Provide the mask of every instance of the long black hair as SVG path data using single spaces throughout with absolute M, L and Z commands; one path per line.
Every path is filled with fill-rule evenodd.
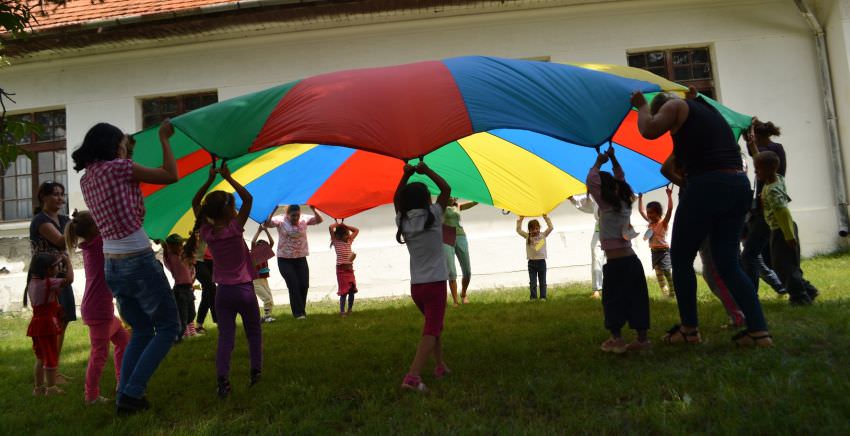
M 425 209 L 428 214 L 425 224 L 424 229 L 428 229 L 433 225 L 435 218 L 429 207 L 431 203 L 430 193 L 426 185 L 420 182 L 414 182 L 408 184 L 401 188 L 400 197 L 400 215 L 396 237 L 397 242 L 401 244 L 405 243 L 402 236 L 402 231 L 403 223 L 406 218 L 409 211 L 417 209 Z
M 62 189 L 63 195 L 66 191 L 64 185 L 58 182 L 52 181 L 46 181 L 40 185 L 36 197 L 39 204 L 34 209 L 34 214 L 38 214 L 42 211 L 43 207 L 43 198 L 47 196 L 52 194 L 55 188 L 58 187 Z
M 118 156 L 119 147 L 125 136 L 124 132 L 116 126 L 106 123 L 99 123 L 89 129 L 85 136 L 82 145 L 73 152 L 71 156 L 74 163 L 74 170 L 78 172 L 86 168 L 90 163 L 98 161 L 108 161 L 116 159 Z
M 209 222 L 226 216 L 229 208 L 235 208 L 235 199 L 233 194 L 223 191 L 217 190 L 207 194 L 202 203 L 198 213 L 192 230 L 183 248 L 183 258 L 193 258 L 198 245 L 199 231 L 201 226 L 205 221 Z
M 601 196 L 607 203 L 611 205 L 614 210 L 618 212 L 622 209 L 622 203 L 624 202 L 630 206 L 634 200 L 634 193 L 630 185 L 623 180 L 619 180 L 606 171 L 600 171 L 601 189 Z

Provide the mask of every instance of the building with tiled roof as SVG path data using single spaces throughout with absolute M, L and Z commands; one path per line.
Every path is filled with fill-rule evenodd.
M 317 74 L 351 68 L 380 66 L 474 54 L 565 62 L 593 62 L 635 65 L 697 87 L 732 108 L 782 126 L 782 141 L 789 155 L 787 179 L 794 217 L 799 224 L 804 255 L 833 250 L 842 243 L 837 234 L 845 207 L 847 176 L 837 170 L 848 166 L 850 129 L 850 3 L 846 0 L 468 0 L 362 0 L 328 1 L 263 0 L 70 0 L 63 6 L 45 5 L 46 16 L 38 15 L 28 38 L 13 41 L 5 34 L 3 46 L 11 66 L 0 69 L 0 87 L 15 92 L 15 103 L 7 105 L 10 115 L 33 119 L 47 126 L 44 134 L 22 144 L 35 153 L 32 160 L 23 155 L 0 179 L 0 235 L 13 239 L 25 236 L 38 182 L 49 178 L 66 182 L 70 208 L 85 208 L 79 188 L 79 174 L 69 169 L 69 155 L 92 125 L 105 120 L 131 133 L 192 108 Z M 474 287 L 527 285 L 522 241 L 513 234 L 513 219 L 492 208 L 479 207 L 464 213 L 464 224 L 470 239 Z M 407 268 L 406 250 L 394 243 L 393 211 L 382 207 L 350 218 L 361 229 L 358 282 L 364 297 L 406 292 Z M 593 231 L 592 216 L 579 214 L 566 204 L 551 213 L 556 228 L 549 245 L 549 281 L 589 280 L 589 244 Z M 313 232 L 311 296 L 322 297 L 335 293 L 332 257 L 324 233 Z M 25 251 L 9 239 L 0 244 L 0 264 L 5 257 L 13 274 L 2 280 L 19 280 Z M 0 309 L 19 299 L 21 286 L 0 284 Z M 817 29 L 822 28 L 826 51 L 818 51 Z M 638 249 L 648 267 L 648 248 L 639 241 Z M 274 273 L 271 287 L 281 291 L 284 282 Z M 828 90 L 820 78 L 825 71 L 832 80 Z M 835 117 L 829 115 L 828 104 L 835 104 Z

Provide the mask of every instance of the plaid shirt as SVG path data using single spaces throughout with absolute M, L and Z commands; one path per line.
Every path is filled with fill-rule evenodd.
M 85 174 L 81 178 L 80 183 L 85 202 L 97 225 L 104 240 L 116 240 L 126 237 L 141 228 L 145 212 L 142 196 L 139 184 L 132 176 L 133 163 L 130 159 L 115 159 L 110 161 L 98 161 L 87 165 Z

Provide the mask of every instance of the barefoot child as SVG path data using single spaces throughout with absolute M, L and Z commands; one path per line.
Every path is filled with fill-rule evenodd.
M 238 213 L 235 208 L 235 199 L 233 194 L 222 191 L 212 191 L 201 201 L 215 177 L 216 169 L 211 165 L 209 177 L 193 198 L 192 205 L 196 220 L 192 235 L 198 230 L 202 239 L 207 243 L 215 263 L 214 280 L 218 285 L 215 302 L 218 320 L 219 335 L 216 359 L 218 390 L 219 397 L 224 399 L 231 393 L 231 385 L 229 379 L 231 359 L 235 341 L 236 315 L 240 315 L 247 338 L 250 357 L 250 386 L 259 382 L 262 369 L 262 330 L 257 299 L 252 282 L 257 277 L 248 247 L 243 238 L 244 226 L 247 221 L 252 205 L 252 195 L 232 177 L 224 161 L 218 171 L 240 196 L 242 203 Z M 196 242 L 194 236 L 187 242 L 186 252 L 194 252 Z
M 340 223 L 334 223 L 329 226 L 329 230 L 331 239 L 331 244 L 334 248 L 336 253 L 336 272 L 338 283 L 338 292 L 340 308 L 340 315 L 344 317 L 351 314 L 354 301 L 354 296 L 357 292 L 356 282 L 353 267 L 353 262 L 356 256 L 351 250 L 351 245 L 356 237 L 359 233 L 359 229 Z M 348 305 L 347 311 L 345 311 L 345 303 L 347 297 Z
M 552 222 L 545 213 L 542 217 L 547 225 L 546 231 L 541 233 L 540 228 L 540 223 L 536 220 L 530 220 L 528 224 L 528 232 L 522 231 L 522 222 L 525 217 L 518 217 L 516 225 L 516 230 L 519 235 L 525 239 L 525 245 L 528 262 L 528 270 L 530 281 L 530 299 L 535 301 L 538 297 L 537 291 L 539 280 L 540 300 L 547 300 L 546 263 L 546 242 L 545 238 L 552 232 L 553 228 Z
M 268 260 L 276 256 L 273 250 L 274 240 L 268 230 L 264 225 L 260 225 L 252 241 L 251 250 L 251 256 L 253 264 L 257 272 L 257 278 L 253 279 L 253 284 L 256 295 L 263 301 L 264 311 L 264 315 L 262 320 L 265 324 L 276 321 L 272 316 L 272 312 L 274 305 L 273 297 L 268 282 L 270 271 L 268 264 Z M 265 231 L 268 240 L 259 239 L 260 233 Z
M 675 297 L 675 290 L 672 278 L 672 270 L 669 245 L 666 240 L 667 232 L 673 209 L 672 189 L 667 187 L 666 192 L 668 200 L 667 211 L 662 220 L 663 209 L 661 204 L 655 201 L 648 203 L 644 211 L 642 194 L 638 195 L 640 215 L 648 222 L 649 229 L 644 237 L 649 240 L 652 257 L 652 266 L 655 272 L 662 294 L 666 297 Z
M 27 285 L 27 294 L 33 310 L 33 315 L 27 330 L 27 336 L 32 337 L 33 349 L 37 359 L 34 368 L 34 375 L 35 383 L 33 391 L 33 396 L 44 396 L 64 394 L 63 390 L 56 386 L 56 377 L 59 359 L 59 335 L 62 331 L 60 315 L 62 309 L 58 302 L 58 295 L 63 288 L 73 282 L 73 269 L 66 255 L 60 257 L 50 254 L 42 253 L 34 255 L 30 264 L 30 279 Z M 67 272 L 65 278 L 56 278 L 63 263 Z
M 85 404 L 90 405 L 109 402 L 111 400 L 100 395 L 100 383 L 102 372 L 109 354 L 109 344 L 112 343 L 114 347 L 113 359 L 116 382 L 120 379 L 120 372 L 124 351 L 130 339 L 129 333 L 115 315 L 112 292 L 107 286 L 105 278 L 105 258 L 103 252 L 103 240 L 90 213 L 86 211 L 74 212 L 72 219 L 65 229 L 66 245 L 70 251 L 78 247 L 82 250 L 83 263 L 86 276 L 86 284 L 81 306 L 82 321 L 88 325 L 91 347 L 86 374 L 85 387 Z
M 193 284 L 195 280 L 194 257 L 185 257 L 183 248 L 184 238 L 175 233 L 168 236 L 163 247 L 163 262 L 175 281 L 172 290 L 177 304 L 181 327 L 180 334 L 175 340 L 179 341 L 186 337 L 195 336 L 194 320 L 196 314 Z
M 602 300 L 605 319 L 605 327 L 610 331 L 611 337 L 600 345 L 604 352 L 622 353 L 628 350 L 640 351 L 649 348 L 651 344 L 647 337 L 647 331 L 649 327 L 649 306 L 648 291 L 642 264 L 631 247 L 631 241 L 636 235 L 630 223 L 630 219 L 634 197 L 632 189 L 628 183 L 611 147 L 607 152 L 598 154 L 596 162 L 589 172 L 586 183 L 589 191 L 599 206 L 600 214 L 600 239 L 607 261 L 604 267 Z M 627 345 L 622 337 L 621 330 L 626 323 L 637 332 L 637 340 Z M 600 171 L 600 167 L 610 159 L 612 163 L 614 176 L 607 172 Z
M 449 201 L 451 189 L 445 180 L 428 167 L 423 161 L 415 167 L 404 165 L 403 175 L 394 196 L 397 229 L 396 240 L 402 244 L 406 244 L 410 257 L 411 289 L 411 297 L 425 318 L 423 333 L 418 345 L 417 351 L 408 373 L 404 378 L 401 387 L 407 389 L 423 392 L 427 392 L 427 387 L 421 380 L 421 372 L 429 356 L 433 355 L 436 363 L 434 374 L 436 378 L 441 378 L 449 372 L 443 360 L 441 335 L 446 307 L 448 274 L 442 244 L 442 215 Z M 440 190 L 436 204 L 431 204 L 431 196 L 425 184 L 420 182 L 407 183 L 414 172 L 425 175 L 431 179 Z

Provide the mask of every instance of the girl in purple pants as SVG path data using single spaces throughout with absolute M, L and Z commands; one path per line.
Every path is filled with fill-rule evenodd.
M 214 280 L 218 284 L 215 301 L 219 332 L 216 362 L 218 381 L 218 396 L 225 399 L 232 390 L 229 379 L 231 356 L 234 346 L 237 313 L 241 317 L 248 341 L 251 368 L 250 383 L 251 387 L 259 381 L 262 368 L 262 336 L 258 305 L 252 282 L 257 277 L 247 245 L 243 237 L 244 227 L 252 206 L 252 196 L 244 187 L 233 179 L 224 161 L 218 171 L 212 164 L 208 179 L 193 198 L 192 204 L 196 219 L 195 228 L 184 248 L 185 253 L 194 253 L 197 233 L 207 243 L 215 263 Z M 212 191 L 200 202 L 218 172 L 231 185 L 243 201 L 238 213 L 235 208 L 235 200 L 232 194 L 222 191 Z

